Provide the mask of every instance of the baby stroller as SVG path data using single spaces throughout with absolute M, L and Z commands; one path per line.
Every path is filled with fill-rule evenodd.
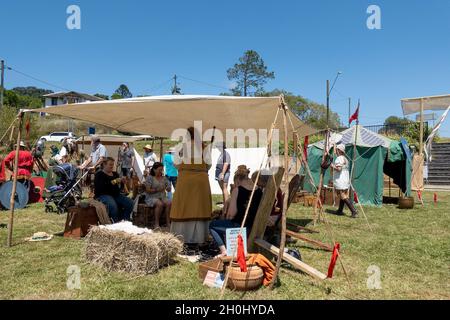
M 80 170 L 70 163 L 64 163 L 66 164 L 57 165 L 50 168 L 47 175 L 43 197 L 45 200 L 45 212 L 56 212 L 59 214 L 66 212 L 68 208 L 75 205 L 81 198 L 82 194 L 82 190 L 80 182 L 81 178 L 79 180 Z

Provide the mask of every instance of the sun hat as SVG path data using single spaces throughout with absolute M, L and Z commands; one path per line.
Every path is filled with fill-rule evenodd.
M 144 149 L 153 150 L 153 149 L 150 144 L 148 144 L 144 146 Z
M 345 153 L 345 145 L 343 144 L 338 144 L 336 147 L 336 149 L 341 151 Z

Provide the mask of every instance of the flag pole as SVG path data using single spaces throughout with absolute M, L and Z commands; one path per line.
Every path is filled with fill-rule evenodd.
M 354 201 L 353 178 L 354 178 L 355 164 L 357 147 L 357 139 L 359 127 L 359 113 L 360 105 L 360 101 L 358 98 L 358 102 L 357 111 L 358 113 L 356 119 L 355 136 L 353 144 L 352 166 L 351 170 L 350 181 L 350 201 L 352 202 Z

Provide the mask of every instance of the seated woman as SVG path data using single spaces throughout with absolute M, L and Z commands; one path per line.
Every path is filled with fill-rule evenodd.
M 227 252 L 224 240 L 225 240 L 226 229 L 231 228 L 239 228 L 243 222 L 254 184 L 252 180 L 248 177 L 250 172 L 245 165 L 240 165 L 234 175 L 234 184 L 235 186 L 231 194 L 230 200 L 226 214 L 225 219 L 212 221 L 209 228 L 211 235 L 218 246 L 220 250 L 220 256 L 226 256 Z M 262 188 L 256 187 L 244 226 L 247 228 L 247 235 L 249 235 L 253 224 L 260 201 L 262 197 Z
M 95 175 L 94 184 L 94 190 L 95 198 L 106 206 L 109 216 L 114 223 L 124 220 L 129 220 L 133 209 L 133 201 L 120 193 L 120 187 L 122 180 L 117 173 L 113 171 L 115 162 L 114 158 L 108 157 L 103 164 L 103 169 L 98 171 Z
M 150 170 L 150 175 L 147 176 L 144 184 L 145 186 L 145 203 L 150 206 L 155 208 L 155 222 L 154 227 L 157 228 L 160 226 L 160 217 L 163 211 L 166 218 L 167 226 L 170 226 L 169 218 L 171 203 L 166 196 L 166 192 L 171 192 L 171 185 L 169 180 L 164 176 L 163 171 L 164 167 L 162 163 L 158 162 L 155 162 Z

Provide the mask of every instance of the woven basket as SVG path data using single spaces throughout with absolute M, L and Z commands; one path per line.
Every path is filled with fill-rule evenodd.
M 399 206 L 397 207 L 400 209 L 413 209 L 414 207 L 414 197 L 400 197 L 398 203 Z
M 264 275 L 263 271 L 259 266 L 255 265 L 247 265 L 247 272 L 241 272 L 239 265 L 236 263 L 232 263 L 230 267 L 230 271 L 229 278 L 227 286 L 232 290 L 245 291 L 254 290 L 259 288 L 263 283 L 263 279 Z

